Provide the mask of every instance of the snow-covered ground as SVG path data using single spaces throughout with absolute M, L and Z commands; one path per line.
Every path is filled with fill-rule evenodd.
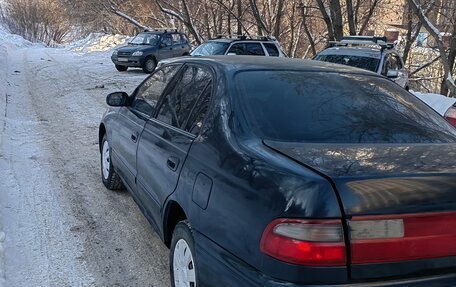
M 138 69 L 122 73 L 116 71 L 109 57 L 113 47 L 126 41 L 129 37 L 94 34 L 65 48 L 46 48 L 9 34 L 0 27 L 0 226 L 0 287 L 21 286 L 169 286 L 168 261 L 168 252 L 128 194 L 124 192 L 112 192 L 105 189 L 100 180 L 98 141 L 98 124 L 106 107 L 105 98 L 108 93 L 119 90 L 130 92 L 147 76 Z M 418 94 L 419 97 L 443 114 L 456 100 L 437 95 Z
M 111 192 L 104 188 L 99 177 L 98 124 L 106 107 L 105 98 L 108 93 L 119 90 L 130 92 L 147 76 L 138 69 L 122 73 L 117 72 L 110 60 L 109 44 L 93 41 L 88 45 L 73 46 L 69 48 L 47 48 L 29 43 L 0 29 L 0 258 L 0 287 L 29 286 L 169 286 L 168 251 L 127 192 Z M 88 47 L 96 47 L 107 52 L 80 53 L 91 51 Z

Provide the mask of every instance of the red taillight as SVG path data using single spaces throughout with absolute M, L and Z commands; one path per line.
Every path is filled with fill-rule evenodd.
M 277 219 L 270 223 L 264 231 L 260 244 L 260 248 L 263 253 L 282 261 L 294 264 L 312 266 L 342 266 L 346 265 L 346 250 L 344 241 L 342 224 L 340 220 L 310 220 L 288 219 Z
M 449 122 L 454 126 L 456 126 L 456 107 L 452 106 L 445 112 L 444 116 L 445 118 L 448 122 Z
M 456 212 L 443 213 L 412 214 L 389 216 L 368 216 L 354 217 L 349 221 L 351 250 L 351 262 L 355 264 L 392 262 L 456 256 Z

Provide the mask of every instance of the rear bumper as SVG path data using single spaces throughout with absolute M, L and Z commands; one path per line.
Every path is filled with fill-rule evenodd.
M 248 286 L 277 287 L 327 287 L 331 286 L 346 287 L 452 287 L 456 286 L 456 273 L 437 276 L 418 278 L 412 278 L 400 280 L 382 281 L 363 283 L 354 283 L 334 285 L 302 285 L 278 280 L 263 274 L 254 268 L 225 250 L 203 235 L 194 230 L 196 256 L 198 264 L 199 274 L 199 286 Z
M 131 56 L 125 57 L 111 56 L 111 58 L 112 62 L 116 65 L 126 66 L 129 67 L 141 67 L 143 62 L 143 58 L 140 56 Z M 119 61 L 119 57 L 121 59 L 126 59 L 122 61 Z

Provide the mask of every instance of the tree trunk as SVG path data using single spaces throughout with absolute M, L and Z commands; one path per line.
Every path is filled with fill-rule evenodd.
M 355 20 L 354 16 L 353 5 L 352 0 L 346 0 L 347 17 L 349 29 L 349 34 L 352 35 L 356 35 L 356 31 Z
M 328 33 L 328 37 L 329 41 L 334 40 L 335 40 L 334 32 L 333 27 L 331 21 L 331 19 L 328 14 L 326 10 L 326 8 L 322 0 L 316 0 L 318 7 L 322 15 L 324 21 L 327 27 Z
M 343 29 L 342 12 L 340 2 L 339 0 L 330 0 L 330 13 L 332 21 L 332 24 L 334 32 L 334 36 L 337 41 L 341 40 L 343 36 Z
M 447 95 L 449 90 L 451 95 L 456 95 L 456 86 L 452 77 L 449 63 L 446 51 L 443 44 L 442 38 L 439 31 L 429 20 L 425 15 L 424 11 L 421 8 L 414 0 L 407 0 L 415 13 L 419 18 L 423 25 L 429 33 L 435 40 L 440 54 L 440 58 L 442 62 L 444 69 L 444 78 L 443 80 L 445 83 L 444 89 L 441 89 L 441 93 L 444 95 Z
M 282 21 L 283 12 L 284 0 L 277 0 L 277 11 L 275 19 L 274 31 L 273 36 L 277 38 L 278 39 L 280 35 L 281 19 Z M 293 25 L 293 23 L 290 24 Z

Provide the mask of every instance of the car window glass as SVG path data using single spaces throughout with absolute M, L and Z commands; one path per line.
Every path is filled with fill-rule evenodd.
M 211 81 L 211 72 L 205 68 L 197 66 L 186 66 L 181 76 L 174 89 L 171 91 L 164 97 L 159 109 L 157 119 L 178 128 L 182 128 L 186 122 L 197 100 Z
M 211 99 L 212 89 L 212 83 L 209 83 L 203 93 L 199 98 L 191 113 L 186 125 L 185 130 L 193 134 L 197 135 L 202 127 L 205 118 L 209 109 Z
M 171 46 L 172 44 L 172 39 L 170 34 L 164 34 L 162 37 L 162 44 L 164 44 L 166 46 Z
M 233 44 L 228 52 L 229 53 L 234 53 L 237 55 L 250 55 L 265 56 L 264 51 L 260 43 L 237 43 Z
M 392 63 L 391 62 L 391 55 L 386 55 L 384 61 L 382 70 L 382 74 L 385 76 L 386 76 L 388 71 L 391 67 Z
M 131 107 L 135 110 L 149 117 L 153 116 L 154 110 L 158 101 L 160 97 L 167 85 L 171 80 L 178 70 L 181 65 L 173 65 L 169 66 L 166 66 L 152 74 L 139 88 L 136 94 L 135 100 L 133 102 Z
M 400 58 L 398 55 L 394 54 L 393 57 L 395 58 L 397 69 L 399 70 L 403 68 L 401 59 Z
M 368 57 L 349 55 L 340 55 L 324 54 L 320 54 L 316 56 L 315 60 L 334 63 L 341 64 L 368 70 L 375 72 L 377 72 L 378 66 L 380 61 L 378 58 Z
M 179 34 L 175 33 L 173 33 L 172 36 L 173 44 L 176 45 L 181 43 L 181 38 Z
M 267 51 L 270 57 L 271 56 L 277 57 L 279 56 L 279 52 L 275 44 L 271 43 L 263 43 L 263 44 Z
M 238 88 L 237 99 L 245 116 L 248 127 L 260 138 L 280 141 L 297 142 L 328 143 L 446 143 L 456 141 L 456 130 L 441 116 L 417 98 L 389 80 L 381 77 L 321 72 L 273 71 L 242 71 L 234 77 L 233 85 Z

